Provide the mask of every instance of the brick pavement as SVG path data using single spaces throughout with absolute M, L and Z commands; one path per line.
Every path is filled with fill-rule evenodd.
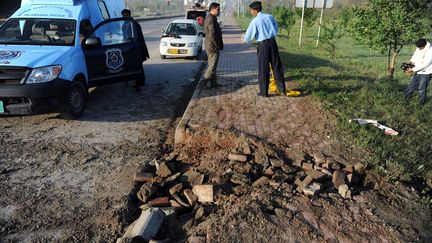
M 176 142 L 181 142 L 192 128 L 207 126 L 223 129 L 232 129 L 255 136 L 274 144 L 280 144 L 294 148 L 300 148 L 304 151 L 312 153 L 329 149 L 331 145 L 328 132 L 325 130 L 329 127 L 330 119 L 321 110 L 320 106 L 309 97 L 287 97 L 271 95 L 267 97 L 261 97 L 257 96 L 259 89 L 258 85 L 257 60 L 256 48 L 252 45 L 241 44 L 241 32 L 240 28 L 232 17 L 227 17 L 223 31 L 223 36 L 225 48 L 221 53 L 217 74 L 217 81 L 221 86 L 213 89 L 205 88 L 199 83 L 181 121 L 176 130 Z

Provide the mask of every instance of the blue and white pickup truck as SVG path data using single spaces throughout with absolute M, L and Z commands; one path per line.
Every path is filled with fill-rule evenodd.
M 124 0 L 22 0 L 20 8 L 0 26 L 0 115 L 9 115 L 32 114 L 61 111 L 68 117 L 77 118 L 83 113 L 88 93 L 88 88 L 102 85 L 131 80 L 143 80 L 145 76 L 142 64 L 141 46 L 137 38 L 137 31 L 132 19 L 122 17 L 121 12 L 124 7 Z

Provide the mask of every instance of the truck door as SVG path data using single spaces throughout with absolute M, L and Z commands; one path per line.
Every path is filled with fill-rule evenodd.
M 136 30 L 133 20 L 129 18 L 118 18 L 106 20 L 102 22 L 95 27 L 90 37 L 94 37 L 100 40 L 100 45 L 91 47 L 85 45 L 86 40 L 83 41 L 83 50 L 86 61 L 87 70 L 89 78 L 89 83 L 90 87 L 98 86 L 102 85 L 131 80 L 142 74 L 142 64 L 141 49 Z

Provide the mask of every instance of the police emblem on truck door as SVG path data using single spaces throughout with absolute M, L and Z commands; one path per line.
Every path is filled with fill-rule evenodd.
M 124 69 L 123 65 L 124 63 L 124 61 L 121 50 L 116 48 L 117 49 L 110 49 L 106 50 L 105 55 L 106 53 L 106 66 L 107 66 L 109 70 L 107 71 L 110 73 L 116 73 Z

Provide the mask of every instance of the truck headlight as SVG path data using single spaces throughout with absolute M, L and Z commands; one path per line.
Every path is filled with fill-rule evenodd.
M 55 66 L 51 66 L 38 68 L 33 69 L 26 81 L 27 84 L 34 83 L 39 83 L 52 81 L 58 77 L 61 71 L 62 67 L 59 65 Z
M 193 42 L 195 43 L 189 43 L 188 42 L 187 47 L 196 47 L 197 45 L 197 43 Z

